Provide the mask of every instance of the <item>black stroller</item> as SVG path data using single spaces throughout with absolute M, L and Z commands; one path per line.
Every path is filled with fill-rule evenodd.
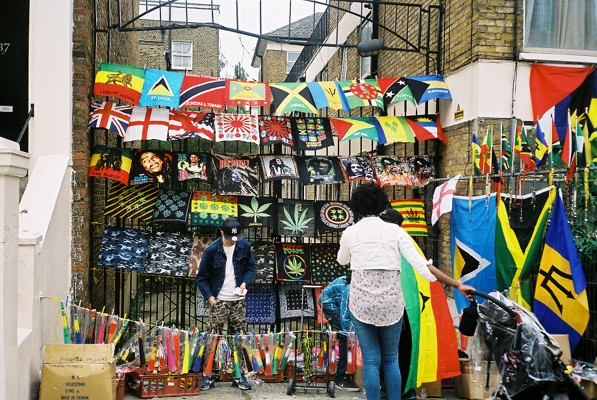
M 566 367 L 560 359 L 562 352 L 558 344 L 544 329 L 534 315 L 517 303 L 495 292 L 490 295 L 473 290 L 473 295 L 489 300 L 477 305 L 479 327 L 477 329 L 483 342 L 487 345 L 493 359 L 496 363 L 501 376 L 501 383 L 490 398 L 495 399 L 523 399 L 527 400 L 542 399 L 576 399 L 589 400 L 588 396 L 576 381 L 566 371 Z

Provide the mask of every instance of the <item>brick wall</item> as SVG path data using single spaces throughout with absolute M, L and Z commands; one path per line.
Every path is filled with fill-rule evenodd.
M 266 50 L 263 59 L 263 80 L 266 82 L 284 82 L 286 78 L 287 52 L 282 50 Z

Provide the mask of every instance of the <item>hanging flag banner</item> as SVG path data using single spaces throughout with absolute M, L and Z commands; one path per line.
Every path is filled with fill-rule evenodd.
M 237 106 L 241 105 L 252 106 L 270 106 L 270 91 L 268 83 L 258 82 L 252 82 L 237 80 L 232 80 L 228 79 L 226 81 L 225 104 L 229 106 Z
M 166 141 L 168 136 L 169 118 L 169 110 L 164 108 L 134 107 L 131 116 L 123 141 L 128 142 L 138 140 L 155 140 Z
M 124 137 L 128 126 L 133 108 L 133 106 L 125 105 L 120 105 L 110 102 L 92 102 L 91 107 L 90 118 L 88 126 L 90 128 L 97 128 L 108 129 L 122 137 Z
M 306 113 L 311 113 L 316 114 L 317 110 L 315 103 L 306 82 L 285 82 L 270 84 L 270 88 L 274 101 L 276 114 L 283 114 L 295 111 Z
M 334 81 L 324 81 L 320 82 L 308 82 L 307 85 L 317 108 L 318 109 L 329 107 L 336 110 L 341 110 L 343 107 L 341 97 L 338 89 Z
M 414 80 L 422 82 L 428 85 L 428 86 L 423 93 L 418 99 L 415 94 L 415 99 L 417 100 L 417 104 L 421 104 L 430 100 L 435 99 L 451 99 L 451 94 L 446 83 L 441 75 L 433 74 L 432 75 L 410 76 L 407 78 Z
M 309 283 L 311 280 L 310 255 L 310 248 L 309 244 L 293 243 L 275 243 L 276 259 L 276 280 L 281 281 L 300 282 Z
M 229 217 L 236 217 L 238 213 L 237 196 L 221 196 L 215 195 L 209 192 L 204 192 L 198 191 L 193 194 L 191 201 L 191 213 L 190 226 L 221 226 L 224 221 Z
M 138 105 L 142 90 L 144 85 L 145 73 L 144 69 L 117 64 L 101 63 L 98 72 L 95 77 L 94 90 L 95 95 L 110 97 L 116 97 L 132 105 Z
M 376 156 L 372 158 L 372 162 L 375 168 L 379 186 L 383 187 L 388 186 L 402 186 L 413 187 L 412 173 L 408 161 L 405 157 L 387 156 Z
M 350 117 L 348 118 L 330 118 L 330 121 L 337 133 L 340 141 L 345 141 L 362 138 L 377 141 L 379 140 L 379 136 L 377 126 L 374 122 L 372 117 Z
M 153 216 L 155 206 L 159 190 L 158 187 L 150 184 L 140 185 L 128 185 L 117 182 L 116 181 L 110 188 L 104 211 L 104 215 L 123 219 L 150 220 Z
M 340 156 L 339 159 L 346 182 L 352 183 L 353 182 L 362 181 L 377 182 L 377 178 L 375 173 L 375 169 L 369 157 L 361 156 Z
M 294 147 L 294 143 L 291 122 L 291 117 L 260 115 L 258 116 L 259 132 L 262 146 L 281 143 L 289 147 Z
M 168 138 L 169 141 L 196 137 L 212 141 L 214 140 L 214 113 L 210 113 L 194 111 L 174 110 L 170 110 L 169 115 Z
M 300 150 L 315 150 L 331 146 L 334 144 L 329 119 L 325 118 L 309 117 L 305 117 L 303 118 L 292 118 L 292 126 L 294 137 L 297 143 L 297 148 Z
M 152 69 L 145 70 L 145 79 L 141 96 L 139 102 L 139 106 L 161 106 L 173 108 L 179 108 L 180 94 L 184 74 L 176 72 L 164 71 Z
M 114 147 L 99 145 L 94 147 L 90 160 L 88 171 L 88 176 L 93 177 L 101 177 L 127 184 L 129 179 L 134 151 L 128 148 Z
M 389 116 L 381 116 L 373 118 L 373 120 L 378 130 L 378 135 L 379 137 L 378 144 L 386 144 L 398 142 L 415 142 L 415 137 L 414 132 L 408 123 L 405 117 Z
M 427 224 L 425 218 L 425 208 L 423 199 L 407 199 L 403 200 L 391 200 L 391 207 L 397 211 L 403 216 L 404 220 L 401 226 L 410 236 L 427 236 L 428 234 Z
M 375 106 L 384 110 L 383 94 L 379 86 L 377 79 L 358 79 L 356 80 L 343 80 L 335 82 L 339 91 L 344 111 L 349 112 L 353 108 L 367 106 Z
M 259 145 L 259 140 L 258 121 L 257 116 L 248 114 L 233 114 L 215 113 L 215 122 L 214 122 L 216 134 L 216 142 L 229 141 L 242 141 Z
M 269 197 L 252 197 L 238 196 L 238 219 L 244 227 L 266 227 L 273 228 L 276 226 L 277 210 L 277 199 Z
M 462 174 L 458 174 L 458 175 L 446 182 L 439 186 L 434 190 L 433 199 L 433 205 L 431 221 L 433 226 L 439 219 L 441 215 L 452 211 L 452 202 L 456 186 L 461 175 Z
M 189 152 L 191 153 L 176 153 L 177 159 L 178 181 L 181 182 L 187 180 L 199 180 L 208 182 L 211 174 L 211 155 L 207 153 Z
M 384 102 L 386 109 L 390 104 L 402 101 L 408 101 L 414 105 L 417 105 L 416 98 L 421 98 L 424 92 L 428 87 L 429 85 L 423 82 L 403 77 L 397 78 L 378 78 L 378 82 L 383 95 Z
M 313 185 L 339 183 L 344 181 L 339 163 L 336 157 L 320 156 L 306 156 L 298 159 L 299 172 L 303 185 Z
M 320 233 L 329 232 L 341 232 L 354 223 L 354 214 L 349 204 L 345 202 L 333 201 L 317 201 L 315 204 L 315 209 L 316 227 Z
M 225 88 L 226 80 L 222 78 L 218 78 L 203 76 L 190 75 L 186 74 L 183 79 L 180 96 L 180 108 L 192 107 L 196 107 L 214 109 L 224 109 Z
M 214 154 L 212 158 L 215 169 L 215 180 L 214 178 L 216 192 L 221 195 L 258 196 L 259 178 L 259 171 L 258 158 L 254 156 L 238 156 L 219 154 Z
M 288 179 L 298 179 L 300 178 L 296 161 L 294 156 L 288 155 L 285 156 L 279 155 L 266 156 L 264 155 L 260 157 L 262 175 L 261 176 L 264 182 L 276 181 Z

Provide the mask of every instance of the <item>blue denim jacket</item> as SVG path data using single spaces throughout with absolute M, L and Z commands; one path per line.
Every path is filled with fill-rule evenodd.
M 196 281 L 199 289 L 206 300 L 212 296 L 216 297 L 221 289 L 224 282 L 226 269 L 226 255 L 223 248 L 222 238 L 220 237 L 206 248 L 202 256 L 196 277 Z M 252 281 L 256 270 L 254 256 L 249 241 L 244 239 L 236 243 L 235 249 L 233 255 L 233 264 L 236 283 L 237 288 L 244 282 L 248 286 Z

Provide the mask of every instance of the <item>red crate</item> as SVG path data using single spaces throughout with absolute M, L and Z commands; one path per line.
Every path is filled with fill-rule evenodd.
M 167 397 L 184 396 L 200 395 L 200 390 L 202 375 L 198 373 L 178 374 L 146 374 L 144 371 L 138 370 L 131 373 L 128 380 L 130 389 L 136 393 L 141 398 Z
M 124 400 L 125 398 L 126 387 L 125 384 L 125 380 L 124 376 L 120 378 L 115 378 L 114 382 L 115 386 L 116 396 L 116 400 Z

